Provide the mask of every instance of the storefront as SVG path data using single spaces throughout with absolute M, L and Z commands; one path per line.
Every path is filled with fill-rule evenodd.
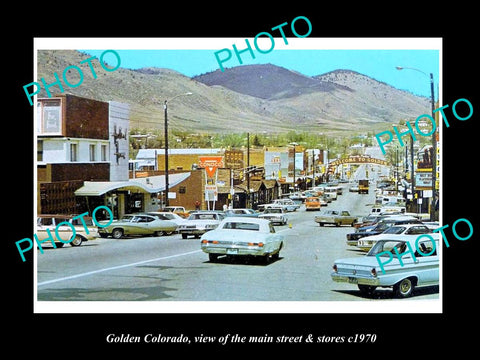
M 157 211 L 160 206 L 160 200 L 165 189 L 165 175 L 133 179 L 127 181 L 107 182 L 85 181 L 83 186 L 74 192 L 77 199 L 77 205 L 80 212 L 90 212 L 98 206 L 103 205 L 108 206 L 112 211 L 116 219 L 121 218 L 124 214 L 131 213 L 151 211 Z M 169 176 L 169 188 L 179 184 L 190 176 L 189 172 L 185 173 L 173 174 Z

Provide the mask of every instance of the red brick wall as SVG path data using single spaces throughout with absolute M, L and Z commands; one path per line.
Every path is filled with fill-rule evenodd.
M 83 138 L 102 139 L 109 140 L 109 134 L 108 121 L 109 103 L 80 97 L 66 94 L 58 96 L 63 98 L 64 111 L 65 137 Z

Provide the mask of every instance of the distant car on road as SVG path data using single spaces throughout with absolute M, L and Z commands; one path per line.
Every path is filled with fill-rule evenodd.
M 270 207 L 281 207 L 285 209 L 286 211 L 290 212 L 295 211 L 300 208 L 300 204 L 299 204 L 292 200 L 287 198 L 288 199 L 283 198 L 285 199 L 276 199 L 271 202 L 271 203 L 267 204 L 263 204 L 258 206 L 259 209 L 266 209 Z
M 246 208 L 238 208 L 236 209 L 229 209 L 225 211 L 226 216 L 235 216 L 254 217 L 258 217 L 259 215 L 259 213 L 252 209 Z
M 427 238 L 417 243 L 417 236 L 398 239 L 384 239 L 377 242 L 365 256 L 351 258 L 339 259 L 334 262 L 331 277 L 335 282 L 344 282 L 357 285 L 360 291 L 365 294 L 371 295 L 377 287 L 392 287 L 394 292 L 395 296 L 402 298 L 408 297 L 412 295 L 415 287 L 420 286 L 437 285 L 439 281 L 439 258 L 437 250 L 439 245 L 438 236 L 434 245 L 431 239 Z M 408 241 L 410 248 L 415 250 L 414 259 L 411 253 L 406 251 Z M 376 256 L 378 254 L 385 273 L 383 273 L 380 263 Z M 402 254 L 400 262 L 395 252 L 395 248 L 398 254 Z M 386 260 L 391 257 L 391 262 Z M 418 252 L 419 248 L 422 254 Z
M 216 228 L 218 225 L 225 217 L 223 213 L 216 211 L 196 211 L 189 216 L 186 223 L 181 225 L 176 230 L 181 234 L 183 239 L 186 239 L 190 235 L 192 235 L 196 238 L 200 238 L 201 235 Z
M 128 214 L 123 216 L 123 218 L 119 220 L 113 220 L 110 225 L 103 227 L 99 227 L 98 231 L 101 237 L 108 237 L 110 234 L 114 239 L 119 239 L 125 236 L 132 236 L 138 235 L 142 236 L 149 235 L 159 236 L 174 232 L 177 228 L 177 224 L 172 221 L 159 219 L 158 217 L 147 214 Z M 106 221 L 100 221 L 101 224 Z
M 285 208 L 280 207 L 267 207 L 264 212 L 258 216 L 259 218 L 268 220 L 273 224 L 277 224 L 284 225 L 287 223 L 288 219 Z
M 358 221 L 358 217 L 350 214 L 349 211 L 343 210 L 342 211 L 336 210 L 326 210 L 319 215 L 315 216 L 315 222 L 319 223 L 319 226 L 324 226 L 325 224 L 329 224 L 337 226 L 346 225 L 354 226 L 354 224 Z
M 216 261 L 218 257 L 223 255 L 230 256 L 254 256 L 263 259 L 266 264 L 272 259 L 278 259 L 280 251 L 284 246 L 284 236 L 276 232 L 270 221 L 264 219 L 241 217 L 227 217 L 220 223 L 216 229 L 202 235 L 201 240 L 201 249 L 209 255 L 209 260 L 212 262 Z
M 321 206 L 320 198 L 318 197 L 309 197 L 305 199 L 305 203 L 306 211 L 313 210 L 320 210 Z

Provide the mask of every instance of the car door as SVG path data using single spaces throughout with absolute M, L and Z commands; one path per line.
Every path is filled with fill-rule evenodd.
M 137 216 L 135 216 L 131 225 L 131 234 L 134 235 L 143 235 L 152 233 L 151 227 L 149 223 L 155 220 L 151 217 L 140 215 Z
M 416 259 L 415 264 L 417 274 L 418 278 L 418 285 L 438 284 L 439 280 L 439 263 L 438 248 L 439 244 L 438 241 L 434 241 L 426 236 L 421 238 L 416 249 L 415 254 Z
M 346 211 L 342 211 L 340 217 L 342 226 L 343 225 L 350 225 L 351 222 L 349 218 L 350 216 L 350 214 Z

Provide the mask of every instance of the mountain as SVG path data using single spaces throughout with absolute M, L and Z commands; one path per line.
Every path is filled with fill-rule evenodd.
M 248 65 L 226 69 L 224 73 L 217 71 L 190 78 L 172 69 L 152 67 L 134 70 L 122 68 L 107 73 L 96 60 L 91 62 L 97 75 L 95 80 L 87 63 L 79 64 L 90 56 L 74 50 L 40 50 L 37 55 L 37 79 L 45 78 L 47 84 L 55 82 L 54 72 L 61 78 L 65 67 L 76 65 L 83 70 L 83 82 L 77 87 L 64 86 L 64 92 L 103 101 L 117 101 L 131 104 L 131 128 L 162 128 L 164 121 L 163 102 L 190 91 L 192 95 L 175 98 L 168 103 L 169 128 L 195 132 L 283 132 L 291 130 L 327 132 L 332 131 L 372 131 L 374 127 L 398 122 L 403 119 L 411 119 L 429 111 L 428 99 L 414 95 L 350 70 L 339 70 L 311 77 L 274 65 Z M 79 82 L 78 73 L 71 68 L 66 77 L 71 84 Z M 58 86 L 52 86 L 49 91 L 61 93 Z M 45 89 L 38 96 L 46 97 Z
M 314 78 L 277 66 L 270 64 L 263 65 L 249 65 L 227 68 L 223 73 L 219 70 L 194 77 L 193 79 L 210 86 L 219 85 L 234 91 L 263 99 L 272 100 L 293 97 L 319 91 L 324 92 L 328 92 L 340 89 L 349 89 L 344 86 Z

